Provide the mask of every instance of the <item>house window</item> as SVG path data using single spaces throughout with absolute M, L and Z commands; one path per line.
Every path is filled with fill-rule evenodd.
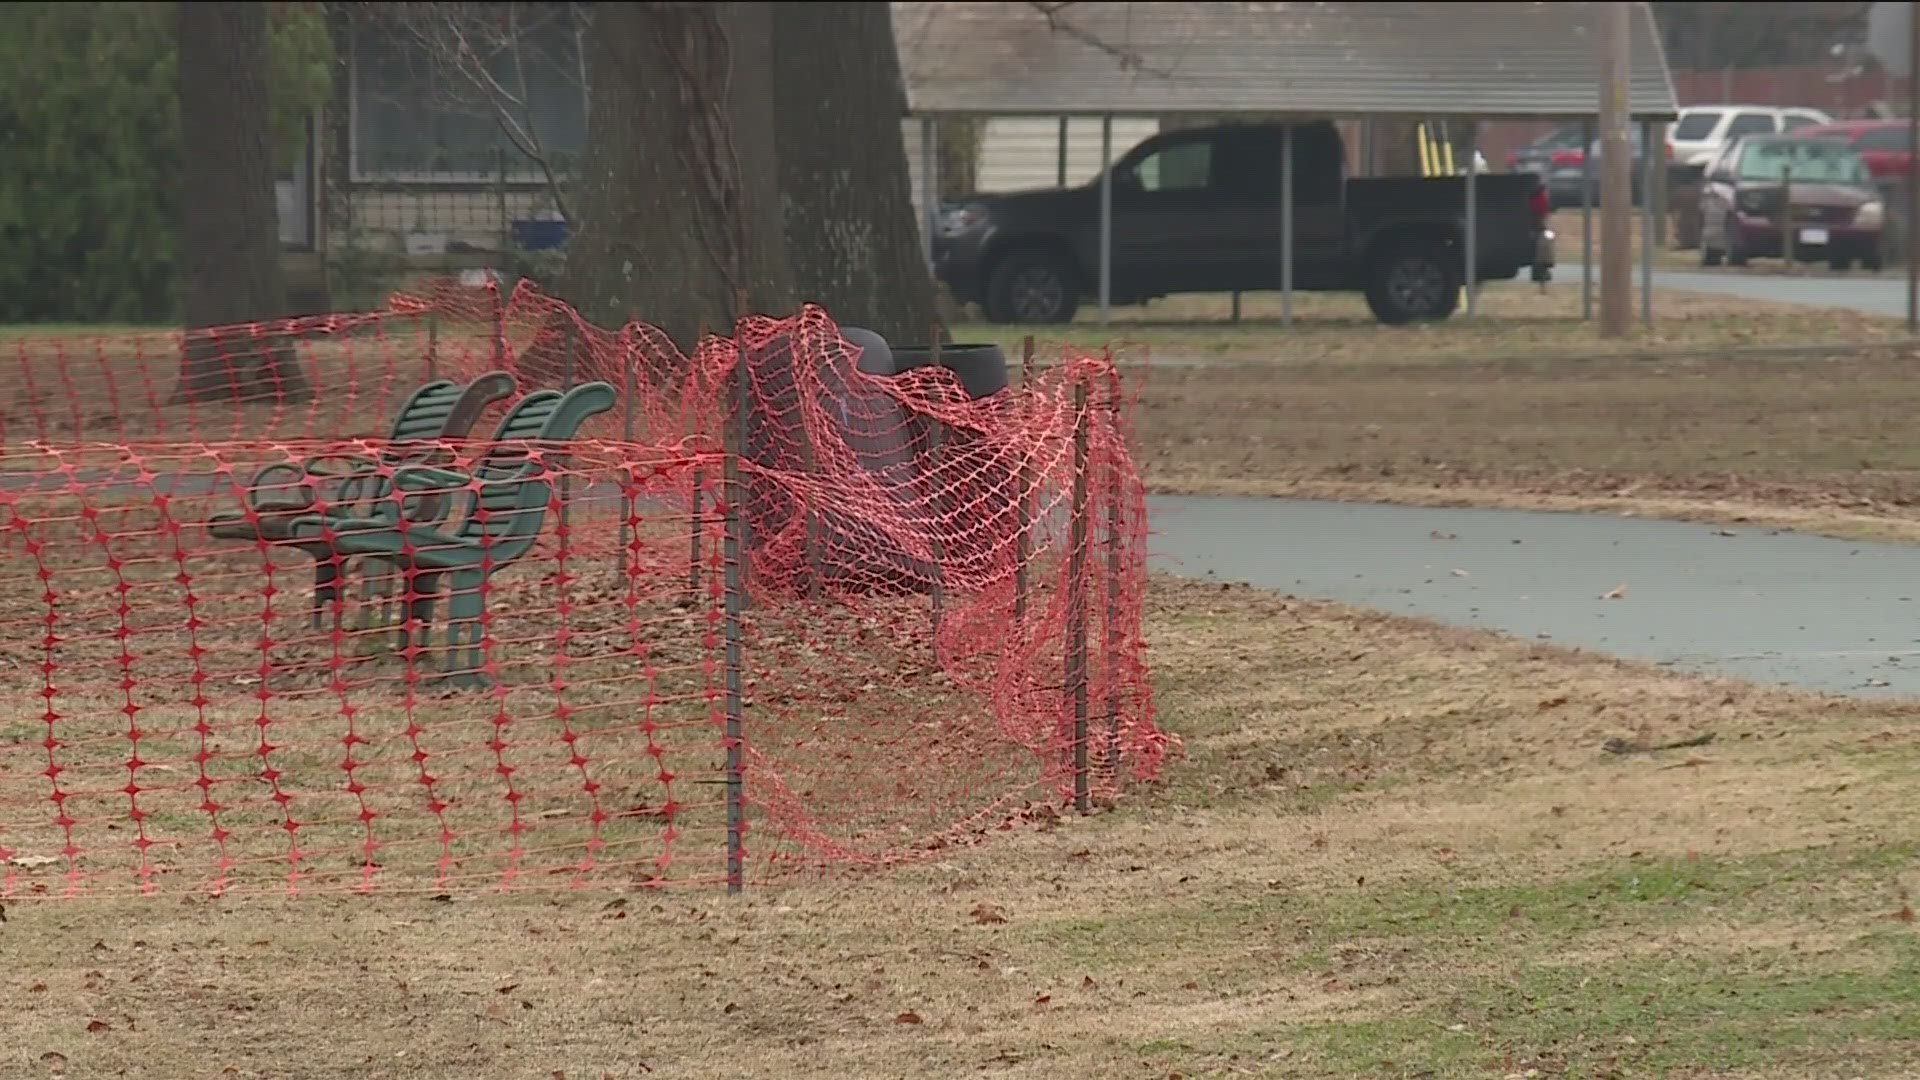
M 358 21 L 353 30 L 350 92 L 352 174 L 359 181 L 491 182 L 497 179 L 503 156 L 508 182 L 543 180 L 533 160 L 520 153 L 500 127 L 490 99 L 435 61 L 435 51 L 419 39 L 421 33 L 393 20 L 375 17 Z M 524 85 L 525 109 L 514 107 L 516 118 L 530 125 L 551 162 L 561 170 L 576 162 L 585 145 L 586 121 L 578 36 L 566 4 L 515 4 L 523 20 L 513 34 L 495 33 L 472 37 L 488 72 L 504 91 L 519 98 Z

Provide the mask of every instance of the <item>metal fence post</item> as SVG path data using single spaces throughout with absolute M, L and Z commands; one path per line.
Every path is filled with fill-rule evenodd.
M 1107 476 L 1106 502 L 1107 602 L 1103 619 L 1105 654 L 1105 691 L 1108 716 L 1106 766 L 1111 781 L 1117 788 L 1120 763 L 1119 727 L 1121 710 L 1121 689 L 1115 674 L 1121 649 L 1119 633 L 1120 585 L 1122 570 L 1122 496 L 1121 472 L 1118 467 L 1120 391 L 1119 376 L 1109 349 L 1107 355 L 1106 439 L 1101 461 Z
M 926 422 L 927 438 L 927 456 L 928 500 L 935 518 L 929 539 L 933 563 L 930 586 L 931 622 L 936 657 L 944 604 L 944 547 L 940 538 L 940 530 L 947 524 L 938 484 L 943 432 L 938 417 L 929 417 Z M 942 327 L 937 321 L 932 328 L 929 364 L 934 367 L 939 367 Z
M 1594 127 L 1592 122 L 1582 120 L 1582 185 L 1581 189 L 1582 239 L 1582 320 L 1592 320 L 1593 234 L 1593 187 Z
M 745 364 L 736 365 L 731 388 L 737 405 L 726 424 L 724 467 L 725 538 L 723 545 L 724 601 L 724 667 L 727 843 L 727 877 L 729 894 L 738 894 L 743 888 L 744 843 L 744 799 L 742 731 L 742 615 L 744 586 L 744 496 L 739 457 L 744 446 L 745 408 L 748 391 Z
M 496 201 L 499 224 L 499 252 L 504 255 L 508 251 L 511 241 L 511 224 L 508 207 L 506 172 L 506 148 L 495 146 Z
M 562 393 L 569 393 L 574 387 L 578 328 L 574 320 L 568 319 L 563 338 L 562 375 Z M 563 456 L 560 461 L 565 469 L 560 478 L 560 526 L 563 531 L 570 530 L 571 477 L 570 460 Z
M 802 508 L 803 540 L 803 553 L 807 568 L 806 596 L 809 601 L 818 601 L 822 594 L 822 560 L 819 548 L 821 541 L 818 514 L 812 496 Z M 799 429 L 799 445 L 802 469 L 810 484 L 817 482 L 811 432 L 806 417 L 806 412 L 802 408 Z M 801 384 L 802 367 L 796 356 L 790 365 L 794 373 L 796 389 L 803 400 L 807 397 L 807 388 Z M 789 351 L 794 347 L 789 337 Z
M 1796 256 L 1795 233 L 1792 216 L 1792 174 L 1791 165 L 1783 166 L 1781 175 L 1783 192 L 1783 198 L 1780 213 L 1780 229 L 1785 268 L 1789 273 L 1796 269 Z
M 1016 515 L 1015 524 L 1015 584 L 1014 615 L 1016 629 L 1024 634 L 1029 592 L 1029 566 L 1031 535 L 1031 497 L 1032 477 L 1030 462 L 1023 456 L 1018 463 L 1015 480 Z M 1035 343 L 1033 335 L 1025 335 L 1022 348 L 1022 378 L 1020 400 L 1024 413 L 1033 393 Z
M 505 312 L 507 299 L 502 289 L 497 274 L 489 283 L 494 297 L 492 316 L 492 346 L 494 366 L 497 371 L 505 368 L 506 356 Z
M 437 379 L 437 354 L 439 319 L 438 305 L 429 308 L 428 315 L 426 357 L 426 377 L 429 382 Z
M 697 602 L 701 584 L 702 562 L 705 540 L 703 523 L 705 468 L 696 462 L 692 474 L 690 501 L 690 529 L 689 596 Z M 688 436 L 700 435 L 702 395 L 703 391 L 699 361 L 699 343 L 709 335 L 703 325 L 697 337 L 693 356 L 689 361 L 688 385 L 683 390 L 683 401 L 690 402 L 689 407 L 683 409 Z M 725 434 L 725 410 L 722 410 L 723 450 Z
M 1088 769 L 1088 703 L 1087 610 L 1086 584 L 1088 527 L 1088 399 L 1086 383 L 1077 381 L 1074 388 L 1074 465 L 1069 526 L 1067 639 L 1066 646 L 1066 686 L 1073 704 L 1073 790 L 1076 811 L 1086 815 L 1091 809 Z
M 623 407 L 623 441 L 630 447 L 634 441 L 636 382 L 631 348 L 623 346 L 621 350 Z M 631 555 L 629 548 L 636 538 L 634 533 L 637 499 L 633 484 L 629 484 L 623 497 L 620 533 L 619 575 L 624 580 L 629 572 Z

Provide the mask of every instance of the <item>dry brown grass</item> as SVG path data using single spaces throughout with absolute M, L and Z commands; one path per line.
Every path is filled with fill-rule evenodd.
M 1544 290 L 1517 280 L 1486 285 L 1474 320 L 1458 315 L 1444 323 L 1394 328 L 1378 325 L 1355 294 L 1302 294 L 1295 298 L 1295 325 L 1282 327 L 1278 294 L 1250 294 L 1243 298 L 1243 321 L 1230 322 L 1230 298 L 1213 294 L 1173 297 L 1143 306 L 1114 309 L 1112 326 L 1100 327 L 1097 310 L 1085 308 L 1072 328 L 1028 328 L 967 324 L 953 330 L 959 340 L 999 342 L 1015 358 L 1028 331 L 1042 340 L 1042 358 L 1063 342 L 1094 351 L 1111 344 L 1120 356 L 1183 364 L 1237 361 L 1288 369 L 1298 366 L 1388 366 L 1552 359 L 1567 356 L 1612 356 L 1627 352 L 1658 353 L 1734 348 L 1753 345 L 1854 344 L 1905 340 L 1900 321 L 1826 309 L 1761 302 L 1734 297 L 1655 289 L 1653 327 L 1640 327 L 1637 290 L 1632 304 L 1636 320 L 1630 338 L 1619 342 L 1601 341 L 1594 323 L 1582 321 L 1579 286 L 1553 285 Z
M 5 938 L 8 1075 L 536 1076 L 1221 1075 L 1480 1077 L 1490 1075 L 1899 1076 L 1920 1060 L 1911 1032 L 1920 944 L 1898 913 L 1914 885 L 1913 709 L 1753 689 L 1238 589 L 1161 582 L 1149 612 L 1166 720 L 1188 747 L 1169 781 L 1085 822 L 1066 817 L 906 871 L 755 892 L 735 901 L 711 893 L 500 895 L 454 889 L 445 897 L 10 904 Z M 1608 754 L 1608 738 L 1656 744 L 1710 732 L 1707 747 Z
M 0 871 L 0 897 L 129 891 L 266 893 L 358 887 L 434 892 L 507 883 L 711 884 L 724 874 L 723 749 L 719 727 L 718 529 L 707 530 L 706 588 L 689 587 L 686 520 L 646 510 L 628 576 L 617 572 L 614 520 L 577 510 L 564 558 L 554 530 L 528 555 L 489 578 L 487 665 L 495 688 L 464 687 L 439 676 L 471 665 L 445 650 L 447 598 L 440 598 L 425 646 L 403 649 L 390 604 L 360 594 L 369 566 L 360 564 L 339 624 L 309 625 L 313 565 L 299 554 L 210 538 L 190 523 L 172 537 L 165 522 L 198 522 L 225 494 L 172 499 L 166 516 L 100 490 L 84 505 L 63 494 L 19 497 L 0 524 L 0 688 L 17 706 L 0 720 L 0 847 L 17 857 Z M 817 861 L 829 843 L 848 856 L 873 859 L 970 836 L 1045 790 L 1035 757 L 994 727 L 982 659 L 957 640 L 945 668 L 933 661 L 925 600 L 878 598 L 854 607 L 764 603 L 746 621 L 745 699 L 754 724 L 754 874 L 778 875 L 782 860 Z
M 478 318 L 438 318 L 392 312 L 376 315 L 342 315 L 337 325 L 320 321 L 287 344 L 311 384 L 310 396 L 281 396 L 279 387 L 258 387 L 254 398 L 183 403 L 176 394 L 181 368 L 181 339 L 176 329 L 71 325 L 0 328 L 0 354 L 11 363 L 0 405 L 0 442 L 15 446 L 28 443 L 233 442 L 387 437 L 399 405 L 420 385 L 434 378 L 462 380 L 499 368 L 493 322 Z M 504 329 L 507 347 L 518 359 L 516 370 L 549 386 L 598 378 L 622 382 L 621 358 L 609 341 L 566 338 L 546 322 L 544 310 L 515 310 Z M 257 344 L 237 335 L 223 341 L 230 375 L 238 381 L 249 373 Z M 672 442 L 682 431 L 649 431 L 648 399 L 639 404 L 635 438 Z M 622 430 L 619 416 L 601 416 L 589 426 L 592 434 L 615 438 Z M 483 439 L 505 405 L 498 403 L 472 434 Z M 480 301 L 458 297 L 449 302 L 464 311 Z
M 1360 500 L 1594 510 L 1760 523 L 1866 537 L 1913 539 L 1920 516 L 1920 446 L 1911 437 L 1909 421 L 1920 401 L 1906 349 L 1828 357 L 1703 356 L 1599 359 L 1551 356 L 1437 360 L 1420 353 L 1278 364 L 1156 369 L 1141 372 L 1140 455 L 1151 485 L 1162 491 L 1326 497 Z

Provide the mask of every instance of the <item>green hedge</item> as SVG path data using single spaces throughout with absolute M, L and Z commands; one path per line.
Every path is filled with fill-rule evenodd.
M 172 3 L 0 3 L 0 151 L 0 322 L 160 322 L 175 319 L 178 303 L 175 273 L 177 184 L 181 173 Z M 331 88 L 332 47 L 319 4 L 276 4 L 272 32 L 275 121 L 288 154 L 296 150 L 306 114 L 326 100 Z

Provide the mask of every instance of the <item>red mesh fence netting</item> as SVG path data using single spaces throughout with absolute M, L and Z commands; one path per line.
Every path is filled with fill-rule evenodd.
M 837 866 L 879 866 L 964 844 L 1072 799 L 1099 800 L 1157 772 L 1171 744 L 1156 728 L 1140 630 L 1145 500 L 1126 448 L 1130 403 L 1107 359 L 1063 354 L 1018 386 L 975 400 L 942 368 L 874 376 L 823 311 L 747 322 L 685 356 L 650 326 L 602 330 L 525 283 L 510 297 L 447 285 L 394 299 L 386 311 L 199 333 L 17 339 L 0 459 L 0 680 L 14 705 L 0 716 L 0 898 L 120 891 L 516 888 L 753 882 Z

